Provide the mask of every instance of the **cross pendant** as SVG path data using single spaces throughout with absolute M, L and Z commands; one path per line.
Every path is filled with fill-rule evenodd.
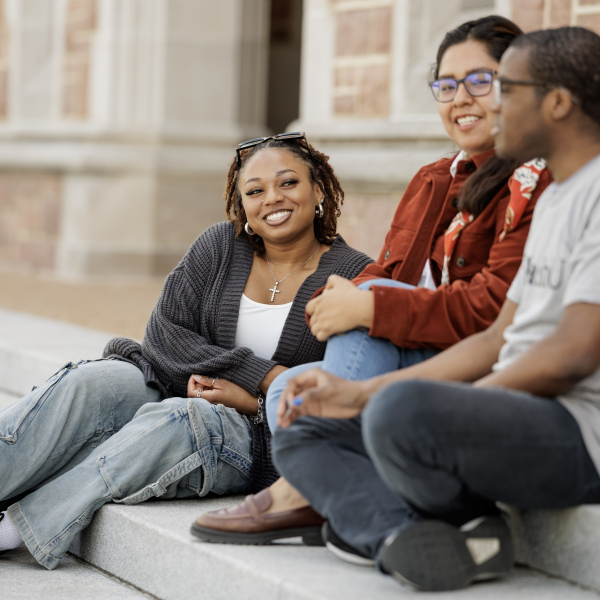
M 271 301 L 272 303 L 274 300 L 275 294 L 280 292 L 281 291 L 277 290 L 277 285 L 278 287 L 279 282 L 275 282 L 274 288 L 269 288 L 269 292 L 270 290 L 272 292 Z

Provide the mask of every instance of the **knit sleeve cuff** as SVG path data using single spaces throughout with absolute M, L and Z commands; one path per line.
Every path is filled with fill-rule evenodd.
M 277 362 L 261 358 L 253 354 L 251 354 L 245 358 L 243 362 L 229 369 L 223 370 L 218 373 L 219 376 L 240 386 L 250 393 L 254 395 L 258 393 L 258 387 L 269 371 L 278 364 Z

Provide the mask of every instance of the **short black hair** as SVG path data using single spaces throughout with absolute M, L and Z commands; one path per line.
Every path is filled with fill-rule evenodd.
M 510 47 L 519 48 L 530 48 L 529 63 L 529 71 L 532 78 L 549 82 L 547 87 L 538 88 L 539 92 L 544 95 L 553 87 L 564 87 L 574 95 L 582 111 L 600 126 L 600 36 L 590 30 L 580 27 L 563 27 L 561 28 L 535 31 L 516 38 Z

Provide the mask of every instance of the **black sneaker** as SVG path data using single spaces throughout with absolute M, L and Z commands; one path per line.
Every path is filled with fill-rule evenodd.
M 513 562 L 513 552 L 510 532 L 504 520 L 496 516 L 484 516 L 476 519 L 458 528 L 442 521 L 426 520 L 415 523 L 388 537 L 380 550 L 379 558 L 382 569 L 401 582 L 419 590 L 438 591 L 460 589 L 477 580 L 496 578 L 506 574 L 511 570 Z
M 322 538 L 325 545 L 332 553 L 342 560 L 358 566 L 374 566 L 376 561 L 366 556 L 347 544 L 337 536 L 327 521 L 322 525 Z

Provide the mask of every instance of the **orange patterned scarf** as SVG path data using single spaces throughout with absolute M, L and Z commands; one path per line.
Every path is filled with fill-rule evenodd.
M 507 208 L 504 228 L 499 238 L 501 242 L 508 233 L 516 228 L 538 183 L 540 175 L 546 167 L 544 159 L 534 159 L 517 168 L 508 183 L 510 194 L 509 204 Z M 462 231 L 475 218 L 466 210 L 461 210 L 452 221 L 445 234 L 444 245 L 445 252 L 441 284 L 449 284 L 449 263 L 458 239 Z

